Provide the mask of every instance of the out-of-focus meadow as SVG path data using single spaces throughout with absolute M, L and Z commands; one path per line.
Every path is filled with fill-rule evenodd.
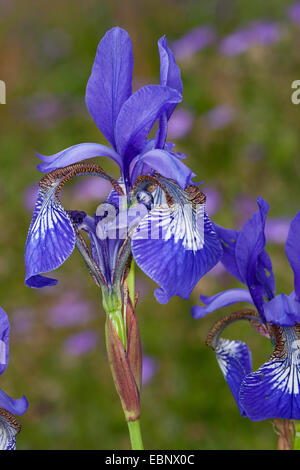
M 284 242 L 290 220 L 299 209 L 300 136 L 300 107 L 291 103 L 291 83 L 300 77 L 300 7 L 287 0 L 264 2 L 257 0 L 214 0 L 210 1 L 174 0 L 80 1 L 0 0 L 0 77 L 7 85 L 7 103 L 0 106 L 1 137 L 0 142 L 0 304 L 8 313 L 11 324 L 10 363 L 2 377 L 0 387 L 15 398 L 25 393 L 30 403 L 28 411 L 21 419 L 23 429 L 17 441 L 18 449 L 129 449 L 127 429 L 106 359 L 104 335 L 104 317 L 100 294 L 90 278 L 77 252 L 54 274 L 59 280 L 57 287 L 36 290 L 24 287 L 24 247 L 39 178 L 36 153 L 52 154 L 79 142 L 106 142 L 89 115 L 84 103 L 85 89 L 99 40 L 113 26 L 119 25 L 130 33 L 134 47 L 134 88 L 158 82 L 159 68 L 157 41 L 165 33 L 181 68 L 184 91 L 183 100 L 170 122 L 169 137 L 178 150 L 187 154 L 186 162 L 197 174 L 208 199 L 208 211 L 214 221 L 228 228 L 239 228 L 256 209 L 256 197 L 261 196 L 270 203 L 269 221 L 267 226 L 268 246 L 273 262 L 278 292 L 290 293 L 292 289 L 292 274 L 284 254 Z M 208 295 L 240 285 L 218 265 L 195 288 L 189 301 L 174 297 L 167 306 L 158 304 L 153 295 L 155 284 L 137 270 L 137 287 L 140 292 L 137 314 L 139 319 L 145 356 L 141 423 L 145 447 L 155 449 L 276 449 L 276 435 L 269 421 L 255 423 L 241 417 L 212 352 L 204 343 L 208 328 L 220 316 L 234 310 L 235 306 L 194 321 L 189 308 L 198 303 L 200 293 Z M 98 179 L 79 179 L 64 190 L 63 198 L 66 208 L 94 211 L 109 189 L 99 186 Z M 257 334 L 247 323 L 228 328 L 227 337 L 245 340 L 251 347 L 255 369 L 262 364 L 271 352 L 269 341 Z M 101 164 L 117 176 L 116 168 L 103 158 Z

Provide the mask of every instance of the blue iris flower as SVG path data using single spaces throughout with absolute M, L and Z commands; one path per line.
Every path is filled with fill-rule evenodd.
M 28 403 L 25 396 L 15 400 L 8 396 L 4 391 L 0 390 L 0 450 L 11 450 L 15 449 L 16 436 L 20 430 L 20 425 L 14 415 L 22 415 L 27 411 Z M 0 306 L 0 376 L 6 370 L 9 358 L 9 342 L 10 326 L 7 315 Z
M 164 36 L 158 42 L 160 61 L 160 84 L 144 86 L 132 94 L 133 53 L 130 37 L 123 29 L 116 27 L 107 32 L 99 44 L 86 91 L 86 102 L 88 109 L 96 124 L 109 142 L 111 147 L 95 143 L 78 144 L 51 156 L 38 155 L 43 162 L 38 165 L 39 170 L 46 173 L 40 184 L 39 193 L 27 239 L 25 252 L 26 284 L 37 288 L 55 284 L 55 280 L 40 275 L 58 268 L 69 256 L 77 245 L 97 283 L 108 287 L 120 281 L 131 254 L 142 270 L 160 286 L 155 295 L 159 302 L 165 303 L 175 294 L 187 299 L 198 280 L 217 263 L 222 254 L 222 246 L 205 210 L 205 197 L 191 181 L 195 174 L 183 163 L 181 154 L 174 152 L 174 145 L 166 141 L 168 121 L 176 106 L 182 100 L 182 84 L 179 68 Z M 100 208 L 100 213 L 91 217 L 77 211 L 65 211 L 58 197 L 61 187 L 72 178 L 84 174 L 94 174 L 111 182 L 113 189 L 108 199 Z M 105 173 L 100 166 L 81 161 L 98 156 L 110 157 L 120 167 L 120 177 L 117 181 Z M 159 124 L 154 138 L 147 138 L 156 121 Z M 90 240 L 90 248 L 85 245 L 81 232 L 87 232 Z M 118 236 L 122 224 L 126 226 L 128 236 L 122 237 Z M 110 236 L 114 231 L 118 235 Z
M 200 299 L 206 306 L 192 306 L 192 316 L 199 318 L 220 308 L 239 302 L 247 302 L 253 304 L 257 309 L 244 309 L 229 315 L 215 323 L 208 334 L 207 342 L 215 351 L 219 365 L 236 400 L 242 415 L 256 421 L 271 418 L 300 419 L 300 244 L 300 210 L 291 223 L 285 246 L 286 255 L 294 274 L 294 291 L 289 295 L 281 294 L 275 295 L 275 283 L 271 261 L 265 249 L 266 241 L 264 231 L 266 218 L 269 206 L 262 198 L 257 199 L 259 209 L 246 223 L 241 231 L 228 230 L 218 226 L 214 227 L 222 241 L 224 251 L 222 261 L 227 271 L 248 287 L 244 289 L 232 289 L 210 297 L 201 296 Z M 249 320 L 258 332 L 271 339 L 274 349 L 270 359 L 256 371 L 252 372 L 251 354 L 246 344 L 238 341 L 230 341 L 220 337 L 223 330 L 227 325 L 238 320 Z

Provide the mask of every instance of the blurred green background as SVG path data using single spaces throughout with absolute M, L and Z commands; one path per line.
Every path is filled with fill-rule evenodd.
M 170 46 L 177 45 L 178 62 L 182 73 L 184 97 L 174 121 L 170 140 L 176 142 L 176 150 L 187 153 L 187 163 L 203 182 L 202 190 L 207 193 L 212 219 L 227 228 L 238 228 L 256 209 L 255 200 L 259 195 L 270 203 L 270 241 L 268 245 L 277 281 L 277 291 L 289 294 L 292 289 L 292 274 L 284 254 L 284 237 L 288 220 L 299 210 L 299 155 L 300 107 L 291 103 L 291 82 L 300 78 L 299 25 L 288 9 L 293 3 L 286 0 L 263 2 L 259 0 L 213 0 L 209 1 L 175 0 L 80 1 L 0 0 L 0 77 L 7 85 L 7 103 L 0 106 L 1 137 L 0 142 L 0 303 L 8 314 L 12 325 L 9 366 L 1 378 L 1 388 L 15 398 L 25 393 L 30 403 L 28 411 L 20 420 L 23 427 L 17 443 L 19 449 L 129 449 L 127 430 L 106 358 L 104 338 L 104 316 L 100 296 L 77 252 L 54 274 L 59 280 L 58 286 L 39 291 L 24 286 L 24 246 L 31 217 L 31 209 L 38 179 L 36 151 L 48 155 L 80 142 L 106 142 L 89 115 L 84 103 L 85 89 L 99 40 L 110 27 L 118 25 L 126 29 L 132 37 L 135 58 L 134 89 L 149 83 L 158 83 L 159 71 L 157 40 L 166 33 Z M 141 423 L 145 447 L 149 449 L 276 449 L 276 436 L 270 421 L 255 423 L 241 417 L 212 352 L 204 343 L 208 329 L 216 319 L 237 308 L 228 308 L 200 320 L 191 318 L 190 307 L 199 303 L 199 293 L 211 295 L 228 288 L 237 287 L 238 283 L 218 267 L 199 282 L 188 302 L 175 297 L 166 306 L 158 304 L 153 295 L 155 285 L 141 272 L 137 271 L 137 284 L 142 294 L 137 310 L 145 354 L 156 363 L 155 374 L 143 389 Z M 261 20 L 276 22 L 277 39 L 254 44 L 241 54 L 222 54 L 222 40 L 235 31 Z M 229 327 L 226 337 L 246 340 L 251 347 L 255 369 L 262 364 L 271 352 L 269 341 L 258 335 L 247 323 Z M 65 191 L 65 207 L 93 212 L 103 197 L 74 182 Z M 214 29 L 214 37 L 207 45 L 185 55 L 180 52 L 180 39 L 195 28 L 204 26 Z M 101 164 L 117 176 L 116 168 L 103 159 Z M 80 344 L 73 336 L 83 332 L 87 334 Z M 69 309 L 75 311 L 73 319 L 64 321 Z M 196 46 L 197 40 L 192 39 L 188 45 Z

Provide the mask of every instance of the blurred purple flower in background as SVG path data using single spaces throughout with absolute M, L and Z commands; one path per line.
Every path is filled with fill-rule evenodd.
M 190 131 L 192 127 L 193 123 L 193 116 L 191 112 L 187 110 L 183 109 L 175 110 L 175 111 L 169 121 L 168 126 L 168 134 L 169 138 L 173 139 L 177 139 L 184 138 Z
M 153 377 L 157 372 L 158 370 L 158 364 L 157 360 L 150 356 L 146 355 L 144 357 L 143 355 L 142 372 L 142 384 L 143 386 L 149 384 Z
M 43 51 L 47 58 L 53 61 L 58 60 L 65 57 L 70 53 L 72 45 L 72 41 L 71 36 L 64 31 L 55 29 L 56 30 L 52 30 L 45 35 L 42 41 Z
M 172 49 L 177 60 L 182 60 L 186 59 L 192 56 L 196 53 L 210 44 L 214 41 L 216 36 L 213 28 L 209 26 L 201 26 L 203 27 L 198 27 L 191 30 L 179 39 L 172 42 Z
M 265 145 L 259 142 L 248 142 L 243 149 L 243 158 L 253 161 L 253 162 L 258 161 L 265 157 L 266 153 L 266 150 Z
M 90 321 L 93 317 L 90 304 L 86 301 L 79 298 L 78 293 L 70 291 L 64 294 L 62 298 L 47 312 L 47 322 L 51 327 L 56 328 L 67 327 L 71 325 L 80 325 L 85 324 Z
M 23 337 L 27 334 L 31 332 L 34 325 L 34 315 L 32 311 L 28 308 L 20 308 L 11 313 L 12 323 L 12 329 L 13 333 Z
M 37 198 L 39 186 L 38 184 L 33 184 L 24 190 L 22 199 L 25 209 L 31 211 L 34 209 L 36 200 Z
M 74 357 L 83 355 L 89 353 L 97 347 L 99 342 L 99 338 L 96 332 L 92 330 L 86 330 L 86 331 L 71 335 L 64 341 L 63 347 L 64 353 L 70 356 Z
M 266 21 L 257 21 L 249 24 L 247 27 L 239 29 L 225 37 L 221 42 L 219 48 L 220 53 L 224 55 L 231 56 L 238 55 L 246 51 L 251 47 L 255 45 L 268 45 L 278 41 L 282 35 L 279 26 L 276 22 Z
M 235 118 L 236 113 L 234 109 L 230 105 L 226 104 L 221 105 L 217 106 L 209 111 L 203 115 L 205 122 L 205 126 L 212 130 L 216 130 L 224 127 L 232 122 Z
M 217 189 L 211 186 L 205 186 L 205 188 L 203 189 L 206 196 L 206 206 L 208 214 L 211 216 L 218 212 L 222 204 L 221 197 L 221 196 Z
M 287 12 L 288 16 L 292 22 L 296 23 L 296 24 L 300 25 L 300 2 L 297 2 L 288 8 Z
M 285 217 L 278 217 L 276 218 L 271 218 L 266 221 L 265 233 L 268 240 L 269 241 L 273 243 L 283 244 L 286 240 L 291 222 L 291 219 L 289 219 Z
M 99 205 L 99 201 L 104 200 L 108 195 L 112 188 L 112 185 L 107 181 L 99 180 L 99 178 L 93 177 L 88 177 L 85 179 L 80 181 L 74 185 L 72 189 L 73 197 L 74 201 L 80 201 L 89 202 L 96 201 Z
M 234 210 L 238 220 L 237 227 L 237 228 L 241 228 L 249 217 L 255 211 L 256 207 L 256 200 L 249 195 L 243 194 L 238 194 L 235 199 L 233 203 Z
M 23 119 L 41 127 L 46 128 L 56 125 L 58 120 L 64 116 L 66 112 L 62 103 L 56 96 L 49 93 L 35 93 L 27 98 L 21 105 L 25 107 L 21 113 Z

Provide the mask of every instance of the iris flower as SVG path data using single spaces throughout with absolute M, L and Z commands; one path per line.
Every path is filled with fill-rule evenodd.
M 40 275 L 58 268 L 71 254 L 75 246 L 80 250 L 96 282 L 107 289 L 121 282 L 131 255 L 142 270 L 161 287 L 155 292 L 158 302 L 165 303 L 175 294 L 187 299 L 198 280 L 219 261 L 223 250 L 205 208 L 205 196 L 192 181 L 194 174 L 182 161 L 183 156 L 175 152 L 173 144 L 166 141 L 168 121 L 177 105 L 182 99 L 182 83 L 179 68 L 164 36 L 158 42 L 160 61 L 160 85 L 146 85 L 132 94 L 133 53 L 131 41 L 127 32 L 117 27 L 107 32 L 99 44 L 86 91 L 86 105 L 97 126 L 109 142 L 111 147 L 96 143 L 84 143 L 75 145 L 48 157 L 38 155 L 43 162 L 38 165 L 39 171 L 47 173 L 42 179 L 25 249 L 26 281 L 27 286 L 38 288 L 55 284 L 56 280 Z M 113 189 L 107 201 L 99 207 L 94 216 L 88 216 L 83 212 L 65 210 L 58 197 L 59 191 L 68 180 L 81 175 L 95 175 L 112 183 Z M 116 180 L 105 173 L 99 165 L 81 161 L 100 156 L 110 157 L 120 168 L 120 178 Z M 147 138 L 156 121 L 158 125 L 154 138 Z M 90 248 L 86 243 L 82 233 L 89 234 Z
M 267 213 L 270 206 L 261 197 L 257 200 L 259 209 L 246 223 L 241 231 L 228 230 L 218 226 L 214 227 L 222 241 L 224 252 L 222 262 L 229 273 L 246 285 L 248 289 L 234 289 L 223 292 L 211 297 L 199 297 L 205 306 L 193 306 L 192 313 L 195 318 L 199 318 L 220 308 L 239 302 L 253 303 L 257 310 L 247 308 L 231 314 L 215 323 L 208 334 L 207 342 L 214 350 L 221 369 L 239 407 L 241 414 L 255 421 L 272 418 L 293 419 L 300 419 L 300 250 L 299 246 L 300 232 L 300 210 L 291 222 L 285 246 L 286 255 L 294 274 L 294 291 L 288 295 L 280 293 L 275 296 L 275 283 L 271 260 L 265 249 L 266 240 L 264 232 Z M 268 361 L 256 371 L 252 372 L 251 355 L 247 345 L 243 342 L 226 340 L 219 337 L 227 325 L 238 320 L 248 320 L 259 333 L 271 339 L 274 350 Z
M 8 396 L 4 391 L 0 390 L 0 450 L 14 450 L 16 443 L 16 436 L 20 431 L 21 427 L 14 415 L 22 415 L 27 411 L 28 403 L 25 396 L 15 400 Z M 7 315 L 0 306 L 0 376 L 6 370 L 9 358 L 9 342 L 10 326 Z

